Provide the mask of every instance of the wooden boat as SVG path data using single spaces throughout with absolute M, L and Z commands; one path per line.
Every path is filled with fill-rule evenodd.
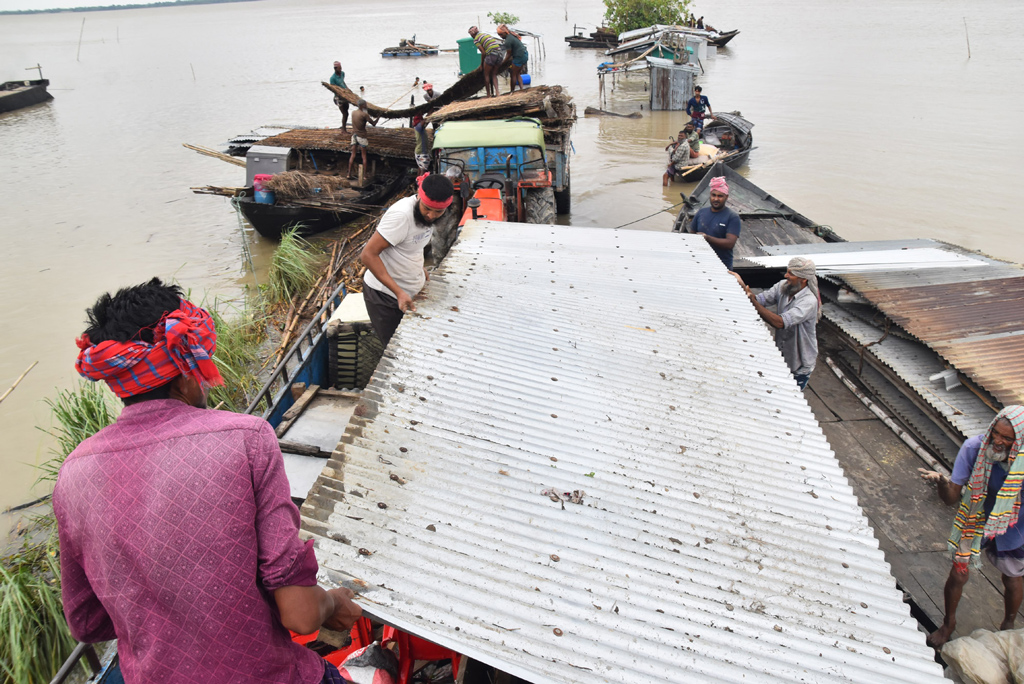
M 606 49 L 615 47 L 618 43 L 618 35 L 613 31 L 604 27 L 600 27 L 597 31 L 590 33 L 589 37 L 582 35 L 574 25 L 574 35 L 566 36 L 565 40 L 571 48 L 589 48 Z
M 402 39 L 398 46 L 389 47 L 382 50 L 381 57 L 419 57 L 437 55 L 439 50 L 437 45 L 431 45 L 419 44 L 413 41 Z
M 367 187 L 361 190 L 352 190 L 349 198 L 342 201 L 319 200 L 312 197 L 305 200 L 278 201 L 272 204 L 256 202 L 251 189 L 247 189 L 243 195 L 235 198 L 236 205 L 260 236 L 273 240 L 279 240 L 284 232 L 295 227 L 299 235 L 308 236 L 336 228 L 362 216 L 375 213 L 392 197 L 409 184 L 414 176 L 406 168 L 381 174 Z
M 716 163 L 722 163 L 732 168 L 738 168 L 746 163 L 753 148 L 751 131 L 753 124 L 737 113 L 721 113 L 707 121 L 702 132 L 702 153 L 706 150 L 710 153 L 706 157 L 689 160 L 690 163 L 676 165 L 677 170 L 676 181 L 685 182 L 694 182 L 702 180 Z
M 54 99 L 47 91 L 49 79 L 37 79 L 35 80 L 13 81 L 6 82 L 0 85 L 0 113 L 12 111 Z

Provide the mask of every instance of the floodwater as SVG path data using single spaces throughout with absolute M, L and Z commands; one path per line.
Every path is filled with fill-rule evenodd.
M 599 51 L 570 50 L 562 39 L 576 23 L 593 27 L 604 11 L 599 0 L 520 0 L 512 5 L 474 8 L 462 2 L 265 0 L 221 5 L 0 17 L 0 80 L 31 77 L 23 68 L 41 62 L 55 101 L 0 117 L 0 176 L 3 246 L 0 252 L 0 341 L 0 393 L 34 360 L 39 364 L 0 406 L 0 510 L 44 494 L 32 466 L 48 458 L 50 416 L 43 400 L 74 383 L 75 338 L 83 328 L 84 309 L 102 292 L 157 276 L 176 279 L 197 296 L 237 297 L 254 276 L 243 269 L 242 240 L 251 240 L 258 275 L 272 248 L 241 227 L 226 199 L 191 194 L 190 185 L 242 185 L 243 169 L 185 150 L 182 142 L 217 147 L 230 136 L 264 124 L 337 126 L 340 118 L 321 82 L 329 77 L 333 60 L 342 60 L 350 87 L 364 86 L 366 99 L 380 105 L 407 100 L 417 75 L 444 89 L 456 79 L 457 59 L 453 53 L 419 60 L 383 60 L 378 51 L 405 36 L 451 48 L 471 24 L 487 25 L 486 10 L 514 10 L 523 27 L 544 35 L 545 54 L 531 65 L 534 82 L 567 86 L 582 113 L 574 134 L 571 224 L 668 231 L 682 186 L 660 187 L 667 141 L 682 125 L 680 112 L 647 112 L 643 74 L 608 84 L 606 108 L 625 113 L 643 108 L 643 119 L 582 118 L 583 107 L 600 105 L 595 66 L 606 59 Z M 706 64 L 700 82 L 714 109 L 738 110 L 755 123 L 755 149 L 743 174 L 806 215 L 851 239 L 932 237 L 1024 262 L 1024 228 L 1014 210 L 1022 197 L 1024 129 L 1019 123 L 1024 106 L 1024 2 L 923 0 L 797 1 L 721 0 L 694 8 L 720 29 L 739 28 L 742 34 Z

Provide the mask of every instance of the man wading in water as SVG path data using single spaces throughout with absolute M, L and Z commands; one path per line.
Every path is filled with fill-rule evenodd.
M 1014 405 L 1003 408 L 984 433 L 966 440 L 957 455 L 951 477 L 919 468 L 922 479 L 936 484 L 939 498 L 948 505 L 960 503 L 947 544 L 953 555 L 953 564 L 944 587 L 945 618 L 942 626 L 927 638 L 928 645 L 939 649 L 950 639 L 956 627 L 956 611 L 969 576 L 969 566 L 981 567 L 981 550 L 1001 574 L 1004 588 L 1004 616 L 999 630 L 1013 629 L 1024 591 L 1024 529 L 1020 524 L 1021 486 L 1024 476 L 1024 406 Z
M 316 585 L 317 564 L 311 540 L 303 543 L 298 536 L 299 512 L 291 500 L 281 452 L 273 428 L 260 417 L 206 409 L 209 387 L 224 383 L 212 359 L 217 344 L 213 321 L 207 312 L 182 298 L 181 289 L 154 280 L 102 296 L 88 312 L 88 327 L 78 341 L 77 371 L 91 381 L 104 380 L 126 405 L 116 422 L 81 443 L 62 464 L 52 498 L 59 531 L 63 608 L 72 637 L 88 644 L 116 639 L 124 680 L 129 684 L 158 682 L 310 684 L 344 682 L 337 669 L 312 651 L 291 641 L 288 629 L 307 635 L 322 626 L 346 632 L 362 614 L 349 589 L 325 590 Z

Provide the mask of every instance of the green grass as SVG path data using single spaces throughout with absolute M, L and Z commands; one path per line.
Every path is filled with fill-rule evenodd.
M 311 244 L 297 235 L 297 227 L 283 233 L 280 243 L 273 256 L 268 273 L 267 295 L 271 304 L 284 304 L 290 301 L 297 295 L 304 295 L 310 290 L 320 274 L 321 255 L 317 253 Z
M 250 297 L 246 299 L 240 307 L 225 307 L 216 302 L 208 309 L 213 317 L 217 335 L 217 348 L 213 358 L 226 384 L 211 389 L 208 402 L 212 408 L 224 403 L 222 408 L 236 412 L 244 412 L 250 402 L 262 387 L 258 374 L 260 369 L 261 347 L 266 338 L 267 317 L 259 299 Z M 223 308 L 230 308 L 230 317 L 225 317 Z
M 54 516 L 50 513 L 32 518 L 24 533 L 21 548 L 0 560 L 0 676 L 5 684 L 44 684 L 49 682 L 76 645 L 64 620 L 61 597 L 59 553 Z M 57 439 L 52 458 L 40 466 L 39 481 L 54 481 L 64 460 L 79 443 L 115 420 L 118 412 L 116 400 L 103 383 L 95 383 L 82 380 L 73 389 L 60 391 L 55 398 L 46 399 L 55 424 L 47 432 Z
M 4 681 L 13 684 L 47 684 L 76 646 L 63 617 L 55 525 L 50 517 L 48 521 L 38 523 L 47 534 L 47 540 L 42 542 L 26 542 L 20 551 L 0 560 L 0 664 Z

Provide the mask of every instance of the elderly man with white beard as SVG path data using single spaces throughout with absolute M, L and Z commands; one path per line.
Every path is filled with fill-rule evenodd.
M 948 505 L 960 504 L 947 542 L 953 557 L 953 564 L 944 588 L 945 616 L 942 626 L 928 637 L 928 644 L 939 649 L 949 640 L 956 626 L 956 611 L 969 575 L 969 566 L 980 567 L 981 550 L 1001 573 L 1004 590 L 1004 617 L 999 629 L 1013 629 L 1016 614 L 1021 605 L 1024 585 L 1024 526 L 1020 525 L 1021 484 L 1024 479 L 1024 459 L 1020 456 L 1024 445 L 1024 406 L 1012 405 L 1001 410 L 984 434 L 966 439 L 959 452 L 950 477 L 920 468 L 921 478 L 936 484 L 939 498 Z

